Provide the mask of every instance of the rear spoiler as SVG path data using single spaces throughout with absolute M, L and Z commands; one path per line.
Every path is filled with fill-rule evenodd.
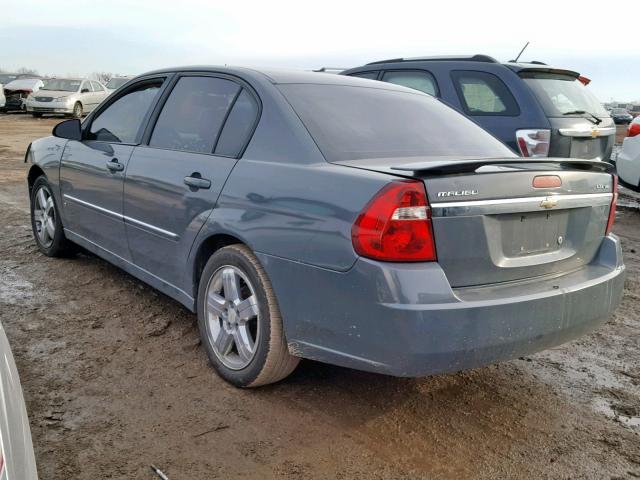
M 404 173 L 408 175 L 420 173 L 426 173 L 434 175 L 438 175 L 476 172 L 479 168 L 487 166 L 509 166 L 516 169 L 521 168 L 526 165 L 526 170 L 538 166 L 540 170 L 545 170 L 552 166 L 560 166 L 567 169 L 604 172 L 609 173 L 613 173 L 615 168 L 612 164 L 598 160 L 559 158 L 537 159 L 515 158 L 507 158 L 503 159 L 482 159 L 448 160 L 410 163 L 403 165 L 390 166 L 390 170 L 397 171 L 399 175 Z

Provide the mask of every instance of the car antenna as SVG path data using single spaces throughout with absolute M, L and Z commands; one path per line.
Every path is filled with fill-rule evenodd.
M 510 63 L 517 63 L 520 57 L 524 51 L 528 46 L 530 42 L 528 40 L 521 50 L 517 57 L 516 56 L 515 60 L 511 60 Z

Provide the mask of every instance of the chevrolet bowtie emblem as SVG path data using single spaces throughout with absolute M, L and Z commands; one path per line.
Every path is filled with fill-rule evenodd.
M 556 206 L 558 202 L 557 200 L 550 197 L 548 197 L 541 201 L 540 206 L 541 208 L 550 209 Z
M 599 137 L 600 133 L 599 129 L 598 129 L 595 127 L 593 127 L 591 131 L 591 134 L 592 138 L 596 138 Z

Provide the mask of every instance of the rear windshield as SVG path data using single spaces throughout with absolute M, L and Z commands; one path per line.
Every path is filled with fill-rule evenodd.
M 584 115 L 583 111 L 600 117 L 608 117 L 609 115 L 596 97 L 577 79 L 571 75 L 540 72 L 521 72 L 520 75 L 532 90 L 540 102 L 547 117 L 576 116 Z
M 468 119 L 429 95 L 382 89 L 339 85 L 290 84 L 278 86 L 293 107 L 329 162 L 370 158 L 385 158 L 414 156 L 495 158 L 515 156 L 512 152 L 497 139 Z

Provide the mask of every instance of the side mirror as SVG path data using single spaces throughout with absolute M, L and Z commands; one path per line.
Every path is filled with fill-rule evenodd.
M 88 93 L 89 91 L 89 89 L 87 88 L 83 88 L 80 93 Z
M 80 141 L 82 140 L 81 124 L 79 119 L 70 119 L 57 124 L 54 128 L 52 132 L 53 136 L 64 139 Z

